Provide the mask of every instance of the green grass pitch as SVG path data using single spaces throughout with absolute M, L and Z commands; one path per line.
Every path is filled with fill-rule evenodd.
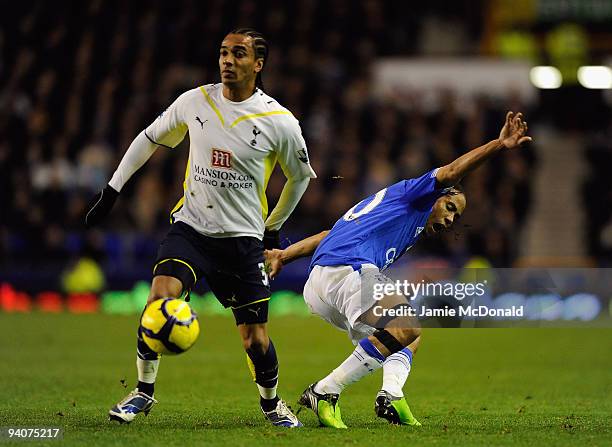
M 612 332 L 608 329 L 427 329 L 405 390 L 413 411 L 423 424 L 420 428 L 390 426 L 373 415 L 373 400 L 382 380 L 380 372 L 347 389 L 341 399 L 344 420 L 350 428 L 346 432 L 319 428 L 313 414 L 303 411 L 300 415 L 305 428 L 290 430 L 270 427 L 259 412 L 256 388 L 251 381 L 232 318 L 201 316 L 202 334 L 194 348 L 183 356 L 162 358 L 156 393 L 159 403 L 148 417 L 138 417 L 131 425 L 120 425 L 107 421 L 106 411 L 135 385 L 135 317 L 101 315 L 35 314 L 0 314 L 0 426 L 62 426 L 65 430 L 63 441 L 33 441 L 28 445 L 141 445 L 145 446 L 238 445 L 380 445 L 487 445 L 612 445 Z M 316 318 L 285 317 L 273 318 L 269 328 L 280 356 L 280 395 L 294 407 L 299 394 L 308 384 L 326 374 L 353 350 L 346 336 Z

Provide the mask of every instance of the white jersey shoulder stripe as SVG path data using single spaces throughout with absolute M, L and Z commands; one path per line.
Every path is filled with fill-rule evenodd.
M 214 111 L 219 119 L 223 127 L 224 125 L 225 127 L 225 122 L 223 117 L 220 111 L 212 99 L 209 95 L 204 87 L 205 86 L 200 86 L 200 89 L 206 100 L 210 106 Z
M 280 110 L 274 110 L 258 113 L 244 115 L 237 118 L 233 121 L 229 127 L 233 128 L 241 122 L 247 120 L 255 119 L 265 117 L 277 115 L 288 115 L 293 117 L 293 113 L 284 108 Z M 225 120 L 220 110 L 215 102 L 211 97 L 207 91 L 206 86 L 200 86 L 199 88 L 206 100 L 209 105 L 213 110 L 219 119 L 223 127 L 225 127 Z M 266 99 L 270 99 L 278 105 L 274 99 L 265 94 Z
M 247 120 L 274 115 L 292 115 L 292 113 L 288 111 L 282 110 L 275 110 L 273 111 L 265 112 L 253 114 L 244 115 L 238 118 L 231 124 L 230 128 L 232 128 L 241 122 Z

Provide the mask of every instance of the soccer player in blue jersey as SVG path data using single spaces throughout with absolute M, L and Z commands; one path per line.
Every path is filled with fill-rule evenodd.
M 398 296 L 388 296 L 379 301 L 375 300 L 369 286 L 390 281 L 381 272 L 413 246 L 422 233 L 433 235 L 450 228 L 462 214 L 466 206 L 466 198 L 458 184 L 462 178 L 498 152 L 517 148 L 522 144 L 532 140 L 526 133 L 528 127 L 520 113 L 508 112 L 504 125 L 498 138 L 463 155 L 447 165 L 426 173 L 420 177 L 398 182 L 365 199 L 347 211 L 336 223 L 332 229 L 310 237 L 281 250 L 265 251 L 271 277 L 275 276 L 288 261 L 313 254 L 309 276 L 304 288 L 304 298 L 311 311 L 340 329 L 347 331 L 356 348 L 348 358 L 328 375 L 307 388 L 298 402 L 314 411 L 322 425 L 337 428 L 347 428 L 341 417 L 338 399 L 344 388 L 383 367 L 383 385 L 375 400 L 376 414 L 392 423 L 406 425 L 421 425 L 412 414 L 401 390 L 411 370 L 412 358 L 420 343 L 421 333 L 418 322 L 414 317 L 380 318 L 381 309 L 392 309 L 399 303 L 406 301 Z M 378 312 L 372 311 L 375 304 Z

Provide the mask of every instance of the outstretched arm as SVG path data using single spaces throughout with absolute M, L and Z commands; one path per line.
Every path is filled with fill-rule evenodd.
M 461 156 L 452 162 L 444 166 L 439 168 L 436 174 L 436 179 L 442 186 L 452 186 L 456 184 L 469 173 L 474 170 L 493 155 L 503 150 L 508 150 L 517 148 L 524 143 L 532 141 L 531 137 L 525 135 L 528 128 L 527 124 L 523 119 L 522 113 L 515 114 L 511 111 L 507 113 L 505 123 L 501 130 L 499 138 L 475 149 Z
M 264 253 L 268 267 L 268 271 L 270 278 L 274 278 L 282 269 L 284 265 L 291 262 L 296 259 L 312 255 L 322 240 L 329 233 L 329 229 L 295 243 L 287 247 L 283 250 L 276 249 L 270 250 L 265 250 Z

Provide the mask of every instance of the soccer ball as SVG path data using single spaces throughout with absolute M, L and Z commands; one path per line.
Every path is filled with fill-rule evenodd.
M 140 326 L 140 333 L 145 343 L 154 351 L 161 354 L 175 355 L 187 351 L 197 340 L 200 330 L 197 314 L 192 310 L 188 303 L 179 299 L 166 298 L 157 300 L 147 305 L 141 317 Z

